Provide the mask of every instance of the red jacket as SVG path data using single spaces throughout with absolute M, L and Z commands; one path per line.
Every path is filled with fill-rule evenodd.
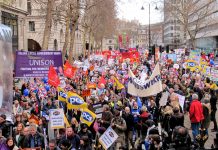
M 200 104 L 199 100 L 193 100 L 191 103 L 190 107 L 189 112 L 191 123 L 198 123 L 202 121 L 204 119 L 203 110 L 201 103 Z

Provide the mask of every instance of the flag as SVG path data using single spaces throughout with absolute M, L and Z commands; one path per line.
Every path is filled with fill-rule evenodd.
M 138 96 L 137 98 L 137 104 L 139 109 L 143 108 L 142 107 L 142 103 L 140 98 Z
M 87 88 L 89 89 L 93 89 L 96 88 L 96 83 L 91 83 L 91 82 L 87 84 Z
M 57 73 L 52 65 L 51 67 L 50 65 L 48 76 L 48 83 L 53 86 L 58 87 L 59 83 L 60 85 L 60 80 Z
M 81 97 L 77 94 L 72 92 L 68 92 L 67 95 L 67 108 L 70 109 L 74 109 L 85 108 L 87 107 L 87 103 L 84 101 L 82 97 Z
M 66 116 L 65 114 L 64 117 L 64 122 L 67 128 L 71 126 L 70 125 Z
M 121 83 L 120 82 L 116 77 L 114 77 L 115 83 L 115 87 L 116 85 L 117 90 L 120 90 L 124 88 L 124 85 Z
M 58 100 L 65 102 L 66 102 L 67 96 L 66 92 L 60 87 L 58 87 Z
M 92 124 L 96 117 L 96 114 L 92 112 L 87 108 L 83 109 L 83 112 L 81 114 L 80 121 L 88 125 L 89 126 Z
M 72 67 L 68 61 L 66 61 L 64 67 L 64 75 L 69 78 L 72 78 L 74 76 L 74 72 Z
M 105 85 L 106 83 L 106 81 L 104 77 L 102 75 L 100 79 L 99 78 L 98 86 L 100 89 L 100 85 L 103 84 Z

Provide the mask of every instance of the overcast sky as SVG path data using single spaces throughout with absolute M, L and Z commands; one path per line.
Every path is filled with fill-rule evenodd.
M 149 22 L 149 7 L 148 3 L 152 1 L 153 0 L 117 0 L 120 2 L 117 2 L 118 8 L 118 18 L 123 19 L 129 20 L 130 21 L 135 19 L 137 20 L 142 24 L 148 24 Z M 161 7 L 161 3 L 152 3 L 151 6 L 151 23 L 161 22 L 163 20 L 163 16 L 160 10 L 155 10 L 156 4 L 160 9 Z M 141 7 L 144 6 L 144 10 L 141 10 Z

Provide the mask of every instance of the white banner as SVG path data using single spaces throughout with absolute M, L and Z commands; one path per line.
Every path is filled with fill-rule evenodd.
M 162 91 L 163 90 L 162 87 L 161 76 L 160 74 L 159 63 L 157 63 L 151 76 L 148 80 L 144 81 L 144 82 L 136 78 L 135 76 L 129 68 L 129 76 L 128 89 L 128 93 L 134 96 L 145 97 L 151 96 L 156 94 Z
M 116 140 L 118 137 L 118 136 L 114 130 L 110 127 L 108 127 L 106 131 L 104 133 L 99 139 L 100 144 L 104 147 L 103 148 L 107 150 Z
M 50 119 L 50 124 L 52 129 L 57 129 L 64 128 L 64 114 L 63 109 L 52 109 L 51 108 L 49 117 Z

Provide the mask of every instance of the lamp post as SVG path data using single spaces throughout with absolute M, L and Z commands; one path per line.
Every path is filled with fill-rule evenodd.
M 151 48 L 151 30 L 150 17 L 150 2 L 149 4 L 149 19 L 148 32 L 148 42 L 149 52 Z M 158 10 L 158 8 L 156 4 L 155 10 Z M 141 10 L 144 10 L 144 7 L 142 6 Z

